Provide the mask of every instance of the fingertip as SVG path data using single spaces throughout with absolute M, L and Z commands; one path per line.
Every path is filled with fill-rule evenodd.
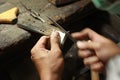
M 54 31 L 52 32 L 50 37 L 52 38 L 50 39 L 54 39 L 52 40 L 59 38 L 60 36 L 59 37 L 59 33 L 60 32 Z
M 91 65 L 91 69 L 98 72 L 102 72 L 105 68 L 104 64 L 101 62 L 99 62 Z
M 51 45 L 51 49 L 56 49 L 54 48 L 58 49 L 60 46 L 60 37 L 59 32 L 55 31 L 53 31 L 50 37 L 52 38 L 50 38 L 51 40 L 50 39 Z
M 71 35 L 74 39 L 79 40 L 85 39 L 84 38 L 83 36 L 82 38 L 81 32 L 74 32 L 76 33 L 72 33 Z
M 77 47 L 81 49 L 82 48 L 86 45 L 81 41 L 77 41 Z
M 79 50 L 78 52 L 78 56 L 84 58 L 86 58 L 94 55 L 96 53 L 94 51 L 90 50 Z
M 37 42 L 34 47 L 37 48 L 45 48 L 49 38 L 48 36 L 42 36 Z
M 49 38 L 49 36 L 41 36 L 39 40 L 37 41 L 43 41 Z
M 80 33 L 78 32 L 73 32 L 75 33 L 71 33 L 72 38 L 73 37 L 75 37 Z

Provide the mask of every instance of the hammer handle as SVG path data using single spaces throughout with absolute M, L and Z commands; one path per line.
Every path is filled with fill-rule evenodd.
M 100 80 L 99 75 L 99 73 L 95 71 L 91 70 L 91 80 Z

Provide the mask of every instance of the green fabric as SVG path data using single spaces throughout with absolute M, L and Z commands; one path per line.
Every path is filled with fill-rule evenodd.
M 92 1 L 97 8 L 108 11 L 108 12 L 116 14 L 120 14 L 120 0 L 117 1 L 113 3 L 108 2 L 108 0 L 92 0 Z

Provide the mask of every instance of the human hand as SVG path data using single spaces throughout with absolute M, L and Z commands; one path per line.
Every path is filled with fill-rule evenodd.
M 57 32 L 53 32 L 51 36 L 50 37 L 46 36 L 41 37 L 40 39 L 32 49 L 31 51 L 31 55 L 33 62 L 34 62 L 37 69 L 41 78 L 41 80 L 59 80 L 61 79 L 61 75 L 63 70 L 64 63 L 62 53 L 60 48 L 59 39 L 59 33 Z M 47 47 L 49 40 L 50 42 L 50 49 L 47 49 Z
M 73 32 L 72 37 L 78 40 L 77 45 L 79 49 L 78 54 L 80 57 L 84 58 L 84 64 L 90 67 L 92 70 L 97 71 L 102 71 L 104 69 L 105 65 L 109 59 L 119 53 L 120 53 L 120 49 L 115 43 L 108 39 L 100 35 L 92 30 L 88 28 L 86 29 L 82 30 L 84 31 L 74 33 Z M 89 41 L 86 41 L 87 40 Z

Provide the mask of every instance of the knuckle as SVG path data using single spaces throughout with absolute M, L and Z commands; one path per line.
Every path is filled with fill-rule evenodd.
M 84 29 L 87 31 L 89 31 L 91 29 L 87 27 L 87 28 Z
M 31 52 L 31 54 L 35 53 L 35 49 L 33 47 L 30 52 Z
M 54 53 L 60 53 L 63 52 L 59 49 L 56 49 L 55 48 Z
M 101 71 L 105 68 L 104 67 L 102 64 L 99 63 L 91 65 L 91 69 L 95 71 Z
M 78 55 L 83 58 L 87 58 L 87 57 L 91 56 L 92 53 L 89 51 L 80 51 L 82 50 L 78 51 Z
M 54 57 L 58 58 L 62 56 L 62 51 L 60 50 L 55 50 L 51 52 L 55 54 Z
M 97 44 L 96 45 L 96 49 L 101 49 L 99 48 L 103 47 L 103 45 L 99 43 Z
M 85 58 L 84 60 L 84 64 L 87 65 L 89 65 L 89 63 L 87 59 Z
M 89 28 L 85 28 L 86 33 L 87 32 L 91 32 L 91 29 Z
M 86 51 L 85 51 L 83 55 L 85 58 L 86 58 L 90 56 L 90 52 Z
M 81 58 L 85 58 L 85 55 L 81 52 L 78 53 L 78 54 Z
M 31 55 L 36 55 L 38 52 L 37 48 L 33 47 L 30 52 L 31 52 Z
M 79 52 L 78 55 L 79 57 L 84 58 L 82 55 L 83 54 Z

